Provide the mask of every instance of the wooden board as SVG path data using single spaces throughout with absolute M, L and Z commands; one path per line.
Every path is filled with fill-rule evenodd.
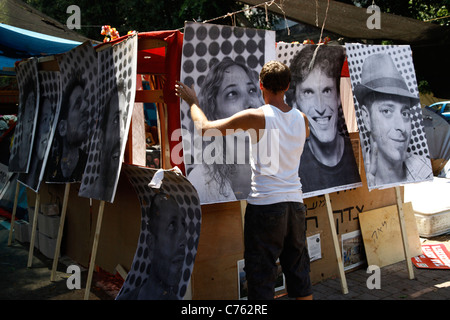
M 202 224 L 198 246 L 198 250 L 192 277 L 192 292 L 194 300 L 238 299 L 238 291 L 237 261 L 243 259 L 244 246 L 243 245 L 243 232 L 240 205 L 240 202 L 236 201 L 234 202 L 202 205 Z
M 405 260 L 405 255 L 402 243 L 402 239 L 398 215 L 398 207 L 394 205 L 365 212 L 359 215 L 360 226 L 365 248 L 366 256 L 368 265 L 375 265 L 382 267 Z M 412 257 L 422 254 L 419 235 L 412 207 L 412 203 L 403 203 L 403 208 L 407 235 L 409 246 L 409 252 Z

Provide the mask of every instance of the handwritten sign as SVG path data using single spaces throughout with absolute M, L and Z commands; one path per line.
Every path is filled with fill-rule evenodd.
M 364 212 L 359 215 L 360 226 L 365 248 L 367 261 L 368 265 L 376 265 L 381 267 L 401 261 L 405 259 L 400 227 L 398 216 L 398 207 L 394 205 Z M 411 256 L 416 256 L 422 253 L 417 227 L 413 213 L 412 204 L 409 202 L 403 204 L 406 228 Z

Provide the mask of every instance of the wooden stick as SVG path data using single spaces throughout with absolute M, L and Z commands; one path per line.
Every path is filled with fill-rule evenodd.
M 411 257 L 409 250 L 409 244 L 406 229 L 403 207 L 400 191 L 400 187 L 396 186 L 395 188 L 397 204 L 399 221 L 401 232 L 403 247 L 407 266 L 409 275 L 409 279 L 414 279 L 414 273 L 412 264 Z
M 331 204 L 329 194 L 325 194 L 325 197 L 328 216 L 330 227 L 330 231 L 331 231 L 335 254 L 336 254 L 337 261 L 339 272 L 341 283 L 341 289 L 343 293 L 344 294 L 348 294 L 348 288 L 346 280 L 345 272 L 344 271 L 341 252 L 336 231 L 334 220 Z
M 60 224 L 59 227 L 57 240 L 55 250 L 53 263 L 50 281 L 55 281 L 56 276 L 56 272 L 59 259 L 60 249 L 63 233 L 65 219 L 67 208 L 69 192 L 70 192 L 70 183 L 66 183 L 62 209 L 60 220 Z
M 93 245 L 89 267 L 89 268 L 86 287 L 85 291 L 84 300 L 88 300 L 89 298 L 90 291 L 93 274 L 95 263 L 96 256 L 100 233 L 105 202 L 101 200 L 100 204 L 95 234 L 94 236 Z
M 40 194 L 38 191 L 36 195 L 35 205 L 32 226 L 32 230 L 30 242 L 29 253 L 27 266 L 29 269 L 32 265 L 33 254 L 34 250 L 34 246 L 36 235 L 37 224 L 39 211 L 40 201 Z
M 240 200 L 240 204 L 241 218 L 242 226 L 244 232 L 245 211 L 246 212 L 247 201 L 245 200 Z
M 20 185 L 19 181 L 17 181 L 13 209 L 10 226 L 8 241 L 8 246 L 11 246 L 12 242 L 12 236 L 14 227 L 16 212 L 17 211 L 18 199 L 20 189 Z

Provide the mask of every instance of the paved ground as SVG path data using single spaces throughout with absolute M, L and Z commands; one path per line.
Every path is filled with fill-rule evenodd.
M 381 268 L 381 289 L 368 289 L 366 283 L 369 276 L 365 268 L 347 273 L 346 277 L 349 293 L 344 295 L 341 290 L 340 279 L 329 279 L 313 286 L 315 300 L 450 300 L 450 270 L 440 270 L 420 269 L 413 267 L 415 279 L 409 280 L 406 262 L 405 261 Z M 7 243 L 9 231 L 0 225 L 0 300 L 83 300 L 84 296 L 87 270 L 82 271 L 81 290 L 67 290 L 66 281 L 70 274 L 65 273 L 67 267 L 62 259 L 57 272 L 56 282 L 50 282 L 50 276 L 52 265 L 52 260 L 46 258 L 35 249 L 32 268 L 26 268 L 28 257 L 28 247 L 16 242 L 8 248 Z M 118 288 L 113 279 L 106 278 L 100 274 L 95 273 L 91 289 L 90 300 L 112 300 L 117 293 Z M 424 241 L 444 243 L 450 251 L 450 234 Z M 288 300 L 282 296 L 281 300 Z

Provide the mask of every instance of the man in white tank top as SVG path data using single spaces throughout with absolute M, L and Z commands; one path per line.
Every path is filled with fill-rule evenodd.
M 306 242 L 305 222 L 306 208 L 303 203 L 301 183 L 298 174 L 299 162 L 309 130 L 306 116 L 297 109 L 286 104 L 284 97 L 291 80 L 291 73 L 287 66 L 277 61 L 270 61 L 264 65 L 260 73 L 260 85 L 266 105 L 256 109 L 252 108 L 236 113 L 228 118 L 212 121 L 208 120 L 201 109 L 194 89 L 178 82 L 175 89 L 177 94 L 190 105 L 191 116 L 197 130 L 203 135 L 225 135 L 240 130 L 248 131 L 251 139 L 251 161 L 252 173 L 251 190 L 245 215 L 244 239 L 245 249 L 244 257 L 249 299 L 273 299 L 277 270 L 276 260 L 279 258 L 286 281 L 288 296 L 299 299 L 312 299 L 312 290 L 309 273 L 309 259 Z

